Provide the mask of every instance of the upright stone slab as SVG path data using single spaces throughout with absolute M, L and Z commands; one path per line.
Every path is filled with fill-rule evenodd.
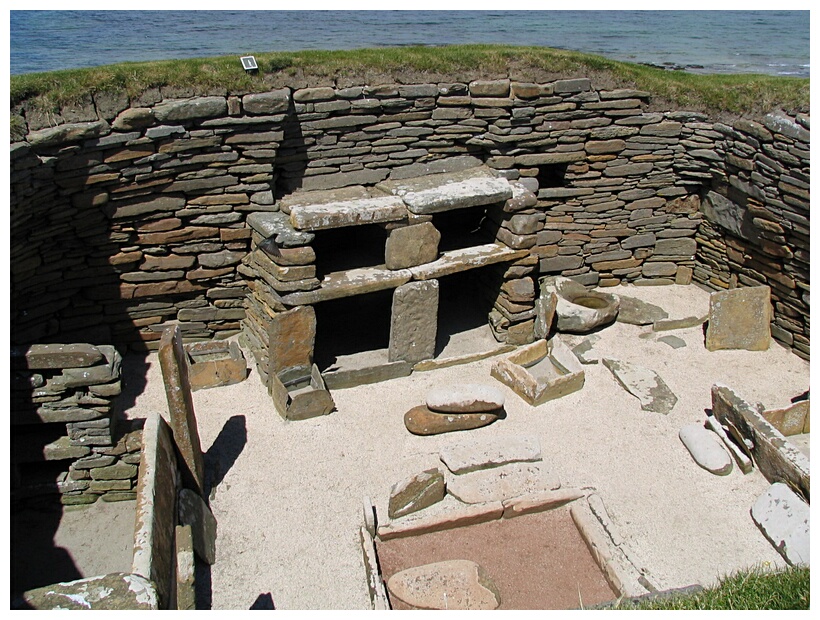
M 389 362 L 402 361 L 413 363 L 432 358 L 435 352 L 438 316 L 439 294 L 439 280 L 427 280 L 407 283 L 396 288 L 393 296 L 389 351 Z
M 171 602 L 172 592 L 171 585 L 174 578 L 175 552 L 175 528 L 177 521 L 177 462 L 170 429 L 165 421 L 158 413 L 147 419 L 143 432 L 137 489 L 136 516 L 133 557 L 131 571 L 155 583 L 160 608 L 167 609 Z
M 158 355 L 162 372 L 169 409 L 170 422 L 174 440 L 182 458 L 183 464 L 182 471 L 185 484 L 202 494 L 204 487 L 204 466 L 188 374 L 188 366 L 179 327 L 174 326 L 166 329 L 162 334 Z
M 413 267 L 431 262 L 438 258 L 438 251 L 441 234 L 431 222 L 422 223 L 399 228 L 392 230 L 386 242 L 385 251 L 385 266 L 392 270 Z
M 757 287 L 746 287 L 713 293 L 710 297 L 710 309 L 705 346 L 710 351 L 729 349 L 738 349 L 754 351 L 767 350 L 770 344 L 771 290 L 767 285 Z
M 188 489 L 181 489 L 179 493 L 179 521 L 181 525 L 190 525 L 192 529 L 193 548 L 197 555 L 209 565 L 215 564 L 215 542 L 217 534 L 217 522 L 211 511 L 199 495 Z
M 316 332 L 316 320 L 315 311 L 312 306 L 302 306 L 277 314 L 269 321 L 269 376 L 277 375 L 285 384 L 290 379 L 306 378 L 310 376 Z

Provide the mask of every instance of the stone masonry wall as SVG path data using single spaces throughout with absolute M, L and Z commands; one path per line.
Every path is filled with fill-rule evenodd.
M 14 470 L 12 496 L 16 500 L 57 493 L 64 504 L 92 503 L 102 496 L 107 502 L 135 498 L 135 486 L 140 455 L 141 430 L 128 421 L 120 420 L 114 400 L 121 392 L 120 367 L 122 359 L 114 346 L 81 344 L 60 345 L 51 344 L 11 348 L 11 453 Z
M 525 215 L 499 211 L 488 214 L 498 228 L 497 238 L 513 249 L 526 249 L 539 261 L 536 275 L 568 275 L 587 285 L 687 281 L 694 269 L 698 281 L 717 286 L 759 282 L 763 275 L 775 293 L 775 337 L 799 351 L 808 351 L 808 197 L 808 120 L 792 129 L 764 129 L 774 137 L 762 140 L 745 120 L 734 127 L 711 122 L 705 115 L 686 111 L 648 112 L 650 93 L 628 89 L 598 90 L 586 77 L 539 84 L 495 80 L 449 83 L 276 89 L 266 93 L 167 99 L 156 89 L 133 101 L 105 99 L 78 111 L 62 110 L 63 124 L 48 128 L 42 118 L 18 109 L 28 123 L 25 139 L 11 144 L 12 343 L 80 341 L 126 345 L 134 349 L 156 348 L 163 328 L 177 322 L 186 340 L 227 337 L 239 332 L 247 286 L 240 264 L 252 249 L 249 213 L 279 211 L 279 199 L 296 191 L 376 185 L 398 169 L 465 155 L 473 156 L 505 178 L 519 181 L 538 197 L 537 204 Z M 713 194 L 726 196 L 769 227 L 752 242 L 740 242 L 714 221 Z M 753 211 L 759 202 L 767 215 Z M 750 254 L 741 261 L 735 251 Z

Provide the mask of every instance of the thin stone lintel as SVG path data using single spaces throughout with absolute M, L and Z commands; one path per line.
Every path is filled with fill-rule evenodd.
M 386 289 L 395 288 L 411 280 L 413 275 L 409 269 L 391 270 L 381 267 L 369 267 L 328 274 L 323 280 L 320 288 L 309 291 L 299 291 L 282 296 L 283 303 L 289 306 L 312 304 L 333 299 L 363 294 Z

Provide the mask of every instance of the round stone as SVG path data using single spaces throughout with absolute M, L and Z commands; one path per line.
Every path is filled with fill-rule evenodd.
M 499 412 L 457 413 L 442 413 L 431 411 L 428 407 L 421 405 L 409 410 L 404 417 L 404 422 L 407 430 L 416 435 L 434 435 L 454 431 L 474 429 L 489 425 L 499 418 Z

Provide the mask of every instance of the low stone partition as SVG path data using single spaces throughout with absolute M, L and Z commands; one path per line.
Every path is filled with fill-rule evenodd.
M 16 499 L 58 492 L 63 504 L 91 504 L 101 497 L 106 501 L 134 499 L 141 435 L 140 423 L 122 420 L 116 405 L 116 398 L 122 390 L 120 372 L 122 357 L 113 346 L 81 344 L 50 344 L 11 348 L 12 392 L 10 416 L 12 427 L 12 461 L 18 475 L 11 497 Z

